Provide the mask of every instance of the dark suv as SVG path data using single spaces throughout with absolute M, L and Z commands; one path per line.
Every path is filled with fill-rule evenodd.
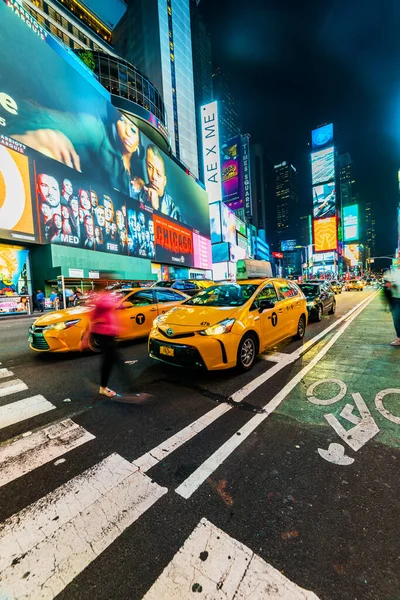
M 309 283 L 297 284 L 305 296 L 307 301 L 307 307 L 310 319 L 321 321 L 324 313 L 334 314 L 336 310 L 336 303 L 335 296 L 330 287 L 324 283 Z

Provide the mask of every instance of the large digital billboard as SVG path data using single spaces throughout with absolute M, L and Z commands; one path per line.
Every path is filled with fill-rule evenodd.
M 211 238 L 212 244 L 223 242 L 228 242 L 236 244 L 236 217 L 233 211 L 232 211 L 224 204 L 220 202 L 210 204 L 210 216 Z
M 32 166 L 31 183 L 35 186 L 37 202 L 36 209 L 40 217 L 42 241 L 96 249 L 151 258 L 155 253 L 167 257 L 175 264 L 175 253 L 162 246 L 159 252 L 150 244 L 155 217 L 175 224 L 177 230 L 190 231 L 193 252 L 193 233 L 207 239 L 210 235 L 209 210 L 206 190 L 148 139 L 137 126 L 108 102 L 107 95 L 98 91 L 98 83 L 91 75 L 84 76 L 60 56 L 2 3 L 0 3 L 0 46 L 12 50 L 12 61 L 6 52 L 0 53 L 0 120 L 2 137 L 0 143 L 18 144 L 20 152 L 27 156 Z M 113 233 L 108 233 L 110 218 L 103 227 L 102 208 L 95 212 L 96 205 L 105 208 L 110 203 L 105 197 L 111 198 L 114 214 Z M 137 232 L 141 226 L 141 237 L 135 243 L 132 228 L 136 215 Z M 79 226 L 74 224 L 71 214 L 76 212 L 76 203 L 72 196 L 77 197 Z M 64 183 L 67 179 L 72 185 L 72 193 L 66 191 L 62 200 Z M 103 244 L 96 226 L 108 229 L 103 231 Z M 185 264 L 194 264 L 193 253 L 190 259 L 184 258 Z M 87 197 L 93 195 L 91 209 Z M 14 216 L 14 227 L 21 227 Z M 52 229 L 48 221 L 49 215 L 53 220 Z M 98 243 L 91 241 L 98 233 Z M 115 225 L 118 231 L 115 237 Z
M 281 241 L 281 251 L 283 252 L 287 251 L 291 251 L 295 250 L 296 246 L 297 245 L 296 240 L 285 240 Z
M 343 209 L 343 221 L 344 241 L 347 242 L 357 241 L 359 238 L 359 219 L 358 206 L 359 205 L 355 204 L 350 206 L 345 206 Z
M 314 219 L 332 217 L 336 215 L 336 200 L 335 181 L 321 185 L 315 186 L 313 188 L 313 213 Z
M 312 153 L 311 157 L 312 179 L 312 184 L 313 186 L 328 182 L 333 180 L 335 175 L 335 155 L 334 146 L 328 147 L 328 148 Z
M 242 161 L 241 152 L 241 136 L 237 136 L 229 141 L 222 149 L 222 187 L 223 201 L 233 210 L 237 210 L 243 208 L 241 172 Z
M 16 151 L 6 147 L 0 143 L 0 237 L 6 239 L 24 241 L 35 241 L 35 236 L 31 197 L 29 166 L 28 159 Z
M 332 144 L 333 140 L 333 124 L 331 123 L 320 127 L 312 131 L 312 148 L 317 150 L 327 145 L 328 144 Z
M 221 162 L 220 151 L 219 132 L 218 105 L 216 101 L 215 101 L 201 107 L 202 140 L 203 154 L 204 177 L 209 203 L 222 200 Z
M 343 253 L 346 258 L 350 261 L 350 265 L 354 267 L 359 265 L 358 264 L 361 259 L 361 253 L 360 246 L 357 244 L 346 244 L 344 247 L 344 251 Z
M 313 221 L 314 229 L 314 252 L 325 252 L 337 249 L 337 221 L 336 217 L 331 217 L 329 218 L 321 219 Z

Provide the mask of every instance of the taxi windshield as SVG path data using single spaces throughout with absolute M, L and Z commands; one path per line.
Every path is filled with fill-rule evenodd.
M 201 292 L 184 303 L 187 305 L 203 306 L 218 307 L 230 307 L 241 306 L 247 302 L 258 288 L 258 284 L 228 284 L 226 285 L 212 286 Z

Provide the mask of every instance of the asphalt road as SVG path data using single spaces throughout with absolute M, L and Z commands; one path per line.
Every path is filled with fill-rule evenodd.
M 0 321 L 1 345 L 0 386 L 0 522 L 0 548 L 0 594 L 1 598 L 109 599 L 202 598 L 271 598 L 341 600 L 400 600 L 400 583 L 398 527 L 399 519 L 400 376 L 399 349 L 390 347 L 394 334 L 391 318 L 373 289 L 337 295 L 337 312 L 320 323 L 310 323 L 303 342 L 288 341 L 260 357 L 251 373 L 202 373 L 174 368 L 148 359 L 145 340 L 121 347 L 129 375 L 139 388 L 156 396 L 150 404 L 131 406 L 98 397 L 98 357 L 93 355 L 47 355 L 30 352 L 27 341 L 28 319 Z M 122 391 L 128 388 L 116 371 L 111 385 Z

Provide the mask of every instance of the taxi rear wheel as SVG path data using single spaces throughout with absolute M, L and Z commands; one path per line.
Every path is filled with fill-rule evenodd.
M 301 317 L 299 319 L 297 331 L 295 338 L 298 340 L 302 340 L 305 334 L 306 326 L 306 320 L 304 315 L 301 315 Z
M 251 369 L 253 365 L 258 352 L 258 342 L 256 338 L 252 333 L 247 333 L 242 339 L 239 345 L 237 355 L 237 366 L 239 370 L 243 371 L 247 371 Z

